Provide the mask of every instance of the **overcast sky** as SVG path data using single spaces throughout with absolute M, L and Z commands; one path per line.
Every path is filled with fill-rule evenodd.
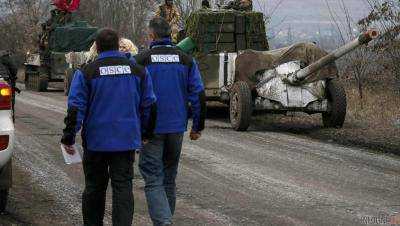
M 321 25 L 326 24 L 330 24 L 332 20 L 331 20 L 327 4 L 325 0 L 283 0 L 282 4 L 276 9 L 272 18 L 272 22 L 271 26 L 281 25 L 282 26 L 288 26 L 290 23 L 294 29 L 297 24 L 306 24 L 310 25 L 315 24 Z M 365 1 L 366 0 L 344 0 L 345 4 L 349 11 L 354 21 L 356 21 L 368 14 L 369 8 Z M 253 4 L 256 10 L 261 11 L 267 11 L 269 15 L 275 8 L 280 0 L 253 0 Z M 340 6 L 340 0 L 327 0 L 332 9 L 337 13 L 339 19 L 344 19 L 344 14 L 342 9 Z M 283 19 L 283 24 L 281 23 Z

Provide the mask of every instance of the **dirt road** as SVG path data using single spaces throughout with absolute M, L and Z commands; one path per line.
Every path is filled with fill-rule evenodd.
M 174 225 L 364 225 L 384 216 L 389 220 L 400 213 L 400 158 L 303 138 L 288 134 L 253 130 L 243 133 L 234 132 L 224 120 L 208 120 L 206 130 L 201 140 L 196 143 L 185 139 L 178 183 L 178 202 Z M 66 110 L 66 98 L 59 92 L 38 93 L 24 92 L 17 97 L 17 137 L 15 157 L 16 185 L 11 195 L 9 216 L 0 216 L 0 225 L 14 224 L 21 225 L 81 225 L 80 203 L 83 186 L 83 174 L 81 165 L 68 166 L 64 164 L 59 148 L 59 142 Z M 136 168 L 135 173 L 135 225 L 150 225 L 143 193 L 143 182 Z M 110 205 L 107 205 L 106 224 L 110 225 Z

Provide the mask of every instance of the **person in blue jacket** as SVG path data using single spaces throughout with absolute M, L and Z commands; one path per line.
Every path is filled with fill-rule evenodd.
M 182 51 L 172 44 L 171 37 L 171 29 L 167 21 L 161 18 L 155 18 L 150 21 L 149 25 L 150 37 L 153 41 L 149 50 L 140 54 L 135 56 L 137 63 L 144 65 L 152 77 L 154 91 L 157 98 L 157 117 L 154 137 L 148 141 L 140 155 L 139 165 L 140 171 L 145 181 L 145 192 L 148 205 L 149 213 L 154 225 L 170 225 L 175 211 L 176 193 L 176 185 L 175 181 L 177 174 L 178 166 L 181 153 L 183 134 L 187 129 L 189 114 L 193 119 L 193 123 L 189 137 L 193 140 L 199 139 L 205 123 L 205 99 L 204 88 L 199 70 L 197 64 L 193 58 Z
M 76 71 L 71 86 L 68 102 L 68 112 L 65 121 L 66 127 L 63 131 L 62 143 L 69 154 L 74 154 L 75 135 L 81 128 L 82 144 L 84 149 L 83 160 L 83 168 L 85 176 L 85 188 L 82 199 L 82 204 L 84 225 L 103 225 L 103 221 L 107 186 L 110 178 L 113 192 L 113 205 L 112 216 L 113 225 L 124 226 L 132 225 L 134 203 L 132 189 L 134 151 L 141 148 L 143 139 L 148 139 L 154 129 L 156 113 L 155 97 L 152 86 L 152 80 L 144 67 L 136 64 L 133 59 L 128 59 L 125 53 L 119 52 L 119 34 L 115 31 L 107 28 L 99 31 L 96 40 L 97 50 L 100 54 L 95 61 Z

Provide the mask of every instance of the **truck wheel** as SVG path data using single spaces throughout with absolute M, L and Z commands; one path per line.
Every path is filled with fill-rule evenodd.
M 35 67 L 31 66 L 25 66 L 25 89 L 28 90 L 32 90 L 33 86 L 31 76 L 34 76 L 32 75 L 38 73 L 37 69 Z
M 231 124 L 234 130 L 239 131 L 246 131 L 250 124 L 252 113 L 252 98 L 251 91 L 249 86 L 246 82 L 242 81 L 237 81 L 234 85 L 231 92 L 230 99 L 230 118 Z
M 39 92 L 43 92 L 47 91 L 48 86 L 48 82 L 47 75 L 43 74 L 41 74 L 38 76 L 37 89 L 35 89 Z
M 338 82 L 334 80 L 331 80 L 327 82 L 326 93 L 330 106 L 329 112 L 327 112 L 322 114 L 323 123 L 324 127 L 333 128 L 341 128 L 343 125 L 345 120 L 346 114 L 347 105 L 346 94 L 344 89 Z
M 39 92 L 43 92 L 47 90 L 48 85 L 48 81 L 46 75 L 40 74 L 39 71 L 35 70 L 32 69 L 32 68 L 28 68 L 26 69 L 25 80 L 25 85 L 27 90 L 35 91 Z
M 69 93 L 73 77 L 74 73 L 74 70 L 70 68 L 68 68 L 65 73 L 64 84 L 64 95 L 67 96 L 69 95 Z
M 7 189 L 2 189 L 4 190 L 0 190 L 0 213 L 3 213 L 5 210 L 7 205 L 9 190 Z

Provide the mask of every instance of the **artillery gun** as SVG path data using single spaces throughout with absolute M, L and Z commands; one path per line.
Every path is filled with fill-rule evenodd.
M 300 43 L 287 47 L 275 50 L 268 50 L 263 17 L 259 13 L 253 12 L 227 11 L 210 12 L 202 10 L 194 13 L 188 20 L 186 28 L 189 32 L 187 38 L 181 41 L 178 45 L 183 51 L 192 53 L 199 63 L 205 85 L 207 101 L 217 101 L 229 104 L 231 126 L 238 131 L 244 131 L 248 129 L 253 112 L 271 113 L 304 112 L 310 114 L 321 113 L 324 127 L 341 128 L 345 120 L 347 106 L 345 90 L 337 81 L 338 73 L 335 60 L 354 50 L 361 45 L 366 44 L 378 36 L 378 31 L 371 30 L 361 35 L 355 40 L 329 54 L 312 43 Z M 253 32 L 246 30 L 255 25 L 260 27 L 264 34 L 257 34 L 263 44 L 253 45 Z M 219 41 L 228 36 L 227 32 L 231 28 L 233 35 L 234 48 L 217 48 L 225 45 Z M 201 30 L 204 25 L 215 32 L 215 39 L 210 39 L 207 31 Z M 214 51 L 208 51 L 207 45 L 215 46 Z M 215 16 L 212 26 L 206 24 Z M 244 32 L 240 25 L 244 16 Z M 228 21 L 224 20 L 226 15 L 232 20 Z M 241 40 L 245 40 L 245 45 L 240 45 Z M 214 42 L 210 44 L 203 40 L 210 40 Z M 249 17 L 253 19 L 249 25 Z M 199 34 L 207 36 L 199 38 Z

